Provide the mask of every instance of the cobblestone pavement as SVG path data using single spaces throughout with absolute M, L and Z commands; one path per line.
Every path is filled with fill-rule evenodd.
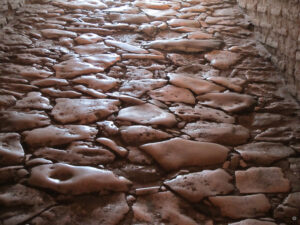
M 189 0 L 181 1 L 137 0 L 133 1 L 63 0 L 54 0 L 37 4 L 29 4 L 19 10 L 15 19 L 1 31 L 0 59 L 1 63 L 0 112 L 1 127 L 0 140 L 0 224 L 7 225 L 25 224 L 40 225 L 116 225 L 120 224 L 225 225 L 281 225 L 299 224 L 300 206 L 300 107 L 285 89 L 278 72 L 270 63 L 268 54 L 255 40 L 250 24 L 233 0 Z

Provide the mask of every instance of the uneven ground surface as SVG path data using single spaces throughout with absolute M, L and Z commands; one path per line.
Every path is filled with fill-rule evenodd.
M 85 225 L 150 224 L 211 225 L 215 224 L 250 225 L 299 224 L 300 204 L 300 149 L 299 104 L 287 93 L 276 69 L 269 63 L 268 55 L 254 40 L 250 25 L 232 0 L 141 1 L 54 0 L 38 4 L 30 4 L 20 9 L 15 20 L 1 31 L 0 59 L 1 63 L 0 111 L 0 224 L 6 225 L 27 224 L 80 224 Z

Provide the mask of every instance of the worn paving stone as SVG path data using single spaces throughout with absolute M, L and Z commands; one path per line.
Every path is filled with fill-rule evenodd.
M 254 163 L 258 165 L 269 165 L 274 162 L 278 160 L 286 158 L 294 153 L 293 149 L 290 148 L 280 143 L 264 142 L 253 142 L 255 143 L 251 143 L 236 147 L 235 146 L 235 150 L 239 152 L 245 161 Z
M 235 173 L 236 181 L 236 185 L 240 192 L 241 193 L 272 193 L 289 192 L 290 188 L 289 180 L 285 178 L 281 168 L 275 167 L 270 167 L 266 168 L 262 167 L 253 167 L 245 171 L 236 171 Z
M 61 163 L 57 163 L 52 165 L 43 165 L 35 167 L 32 169 L 30 178 L 28 180 L 28 184 L 39 187 L 47 188 L 61 193 L 77 195 L 87 193 L 105 191 L 105 190 L 121 192 L 129 190 L 130 181 L 123 177 L 118 177 L 112 172 L 107 170 L 97 169 L 93 167 L 83 166 L 73 166 Z
M 63 37 L 76 38 L 77 36 L 78 35 L 74 32 L 62 30 L 54 29 L 43 29 L 45 30 L 41 30 L 42 35 L 47 38 L 58 38 Z
M 246 143 L 250 137 L 249 130 L 244 127 L 240 125 L 236 125 L 224 123 L 219 123 L 205 122 L 200 121 L 193 123 L 188 123 L 181 131 L 200 141 L 213 142 L 221 144 L 234 146 Z
M 56 104 L 53 109 L 51 113 L 56 120 L 64 124 L 74 122 L 80 122 L 80 124 L 87 124 L 105 118 L 114 112 L 118 111 L 118 107 L 120 103 L 118 100 L 106 99 L 76 99 L 60 98 L 56 98 Z
M 267 221 L 260 220 L 254 219 L 245 219 L 247 220 L 243 220 L 239 222 L 231 223 L 228 225 L 276 225 L 276 223 Z
M 86 34 L 82 34 L 74 39 L 78 44 L 83 45 L 87 44 L 91 44 L 95 43 L 99 41 L 102 41 L 103 39 L 102 37 L 94 33 L 84 33 Z
M 16 165 L 21 164 L 24 158 L 25 154 L 22 146 L 20 142 L 21 136 L 17 133 L 0 133 L 0 162 L 2 166 Z
M 221 195 L 225 195 L 229 193 L 234 190 L 234 186 L 231 183 L 232 177 L 222 169 L 215 170 L 205 170 L 201 172 L 191 173 L 184 175 L 180 175 L 173 179 L 169 181 L 165 181 L 164 184 L 180 195 L 186 199 L 191 202 L 200 202 L 204 198 L 210 196 Z
M 140 124 L 162 125 L 167 127 L 171 127 L 175 125 L 177 121 L 176 120 L 174 115 L 165 111 L 162 109 L 154 105 L 146 103 L 148 104 L 146 104 L 141 105 L 128 107 L 120 110 L 117 119 L 122 120 L 134 122 Z
M 17 101 L 16 104 L 16 108 L 21 108 L 38 109 L 43 109 L 48 110 L 53 108 L 50 104 L 50 102 L 48 98 L 41 96 L 43 95 L 39 92 L 31 92 L 27 94 L 27 97 L 25 97 L 22 99 Z
M 271 208 L 270 202 L 266 196 L 262 194 L 255 194 L 257 195 L 235 196 L 221 196 L 209 197 L 209 199 L 212 203 L 214 205 L 220 209 L 221 211 L 221 215 L 227 217 L 234 219 L 245 218 L 250 218 L 262 216 L 266 215 L 267 213 Z
M 233 65 L 237 63 L 241 58 L 241 57 L 239 54 L 228 51 L 222 51 L 216 50 L 212 52 L 206 54 L 205 57 L 209 62 L 210 60 L 211 65 L 219 69 L 221 69 L 225 70 L 229 68 Z
M 229 150 L 225 147 L 217 144 L 202 142 L 192 141 L 179 138 L 176 138 L 165 141 L 147 144 L 140 146 L 141 149 L 152 156 L 164 169 L 168 171 L 172 170 L 176 170 L 183 167 L 200 166 L 215 165 L 222 163 L 226 160 L 227 154 Z
M 31 224 L 36 225 L 38 224 L 43 225 L 56 225 L 79 224 L 94 225 L 96 220 L 100 224 L 113 225 L 117 225 L 125 216 L 129 210 L 129 207 L 126 201 L 125 195 L 122 193 L 119 193 L 108 196 L 83 196 L 77 197 L 68 204 L 60 205 L 52 207 L 30 221 Z

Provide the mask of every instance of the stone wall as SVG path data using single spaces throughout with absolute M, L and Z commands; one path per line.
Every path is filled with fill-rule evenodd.
M 246 12 L 249 16 L 251 21 L 252 21 L 258 34 L 258 38 L 267 48 L 272 55 L 272 60 L 284 73 L 286 82 L 293 95 L 297 97 L 300 102 L 300 0 L 237 0 L 239 4 Z
M 22 6 L 25 2 L 25 0 L 0 0 L 0 27 L 3 27 L 8 21 L 12 19 L 17 9 Z

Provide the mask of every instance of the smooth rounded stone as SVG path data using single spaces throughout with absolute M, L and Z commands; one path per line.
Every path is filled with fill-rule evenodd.
M 4 34 L 6 35 L 1 35 L 1 39 L 3 42 L 3 44 L 11 46 L 16 45 L 24 45 L 28 46 L 32 44 L 32 42 L 27 36 L 18 34 Z
M 219 196 L 209 197 L 209 201 L 211 201 L 213 205 L 219 208 L 222 216 L 227 217 L 234 219 L 247 218 L 251 218 L 265 216 L 271 208 L 270 202 L 269 201 L 267 197 L 263 194 L 254 194 L 256 195 L 236 196 Z
M 254 140 L 258 141 L 275 142 L 284 142 L 289 141 L 293 139 L 293 132 L 291 128 L 289 127 L 273 127 L 269 128 L 255 136 Z
M 0 108 L 5 107 L 11 106 L 15 105 L 15 104 L 17 100 L 14 96 L 10 95 L 0 95 Z
M 38 157 L 41 157 L 62 163 L 66 163 L 74 165 L 94 165 L 105 164 L 113 162 L 116 156 L 108 150 L 98 146 L 96 146 L 89 142 L 84 142 L 78 141 L 76 142 L 72 142 L 66 150 L 62 150 L 53 148 L 46 147 L 35 150 L 33 154 Z
M 153 77 L 153 73 L 150 71 L 143 68 L 139 68 L 131 66 L 127 66 L 126 69 L 127 69 L 126 76 L 129 80 L 133 80 L 148 79 L 152 79 Z
M 119 132 L 119 128 L 115 125 L 113 121 L 104 121 L 100 122 L 97 122 L 97 126 L 98 126 L 100 132 L 105 136 L 110 137 L 118 134 Z
M 31 84 L 36 86 L 43 87 L 60 86 L 65 86 L 69 84 L 67 80 L 63 79 L 53 78 L 52 77 L 50 78 L 40 79 L 32 81 Z
M 101 119 L 103 119 L 115 112 L 118 111 L 118 107 L 121 103 L 117 100 L 107 99 L 78 99 L 58 98 L 56 100 L 56 104 L 53 109 L 51 113 L 54 117 L 54 119 L 64 124 L 79 121 L 79 123 L 84 124 L 91 123 Z
M 172 19 L 168 21 L 167 20 L 168 25 L 172 27 L 193 27 L 198 28 L 200 27 L 200 23 L 196 20 L 186 19 Z
M 17 101 L 16 104 L 16 108 L 24 108 L 39 109 L 43 109 L 48 110 L 53 108 L 50 104 L 50 102 L 48 98 L 42 96 L 40 92 L 31 92 L 27 94 L 27 97 L 25 97 L 22 99 Z
M 132 14 L 137 14 L 139 13 L 139 9 L 138 8 L 127 5 L 123 5 L 125 6 L 114 7 L 103 10 L 105 12 L 115 12 L 119 13 Z
M 265 167 L 253 167 L 245 171 L 236 171 L 235 173 L 236 181 L 236 185 L 240 192 L 241 193 L 270 193 L 289 192 L 290 188 L 289 180 L 285 178 L 281 168 L 273 167 L 263 168 Z
M 125 148 L 121 146 L 120 146 L 114 141 L 110 139 L 102 137 L 103 138 L 97 138 L 96 141 L 101 144 L 107 147 L 117 154 L 122 157 L 124 157 L 128 154 L 128 150 Z
M 74 32 L 64 30 L 52 29 L 45 29 L 41 30 L 41 32 L 43 36 L 43 37 L 48 38 L 61 38 L 61 37 L 76 38 L 77 36 L 78 35 Z
M 191 173 L 184 175 L 180 175 L 173 179 L 169 181 L 165 181 L 164 184 L 181 196 L 191 202 L 200 202 L 204 198 L 209 196 L 222 195 L 228 194 L 234 190 L 234 186 L 231 183 L 232 177 L 222 169 L 215 170 L 204 170 L 201 172 Z
M 125 59 L 129 59 L 146 60 L 164 60 L 165 58 L 166 57 L 162 54 L 141 54 L 129 53 L 125 54 L 127 53 L 123 54 L 122 53 L 122 58 Z
M 171 27 L 170 30 L 173 31 L 181 33 L 187 33 L 194 32 L 199 30 L 199 28 L 194 27 L 180 26 L 178 27 Z M 185 36 L 184 34 L 183 36 Z
M 83 95 L 79 92 L 71 90 L 67 90 L 65 91 L 58 89 L 54 88 L 50 87 L 52 88 L 42 88 L 41 91 L 42 93 L 51 97 L 59 98 L 57 97 L 64 98 L 77 98 L 82 96 Z
M 102 37 L 94 33 L 84 33 L 86 34 L 82 34 L 73 40 L 77 41 L 75 42 L 81 45 L 92 44 L 99 42 L 97 41 L 102 41 L 103 39 Z
M 133 106 L 121 109 L 116 119 L 128 121 L 140 124 L 158 125 L 162 125 L 168 127 L 170 127 L 174 126 L 177 122 L 175 116 L 156 106 L 148 103 L 140 105 L 134 106 Z
M 239 152 L 243 159 L 247 162 L 256 163 L 254 164 L 263 165 L 269 165 L 276 161 L 281 159 L 286 158 L 295 153 L 292 149 L 280 143 L 262 142 L 254 142 L 256 143 L 252 143 L 236 147 L 235 146 L 235 151 Z
M 212 107 L 217 108 L 219 108 L 228 112 L 236 113 L 241 111 L 250 109 L 256 102 L 254 98 L 248 95 L 229 92 L 225 93 L 210 93 L 203 95 L 197 97 L 197 98 L 201 104 Z
M 173 136 L 165 132 L 145 126 L 139 125 L 134 125 L 136 126 L 131 126 L 121 127 L 120 130 L 121 136 L 124 142 L 128 144 L 141 144 L 149 142 L 160 141 L 171 137 Z
M 2 166 L 6 166 L 13 165 L 21 164 L 24 158 L 25 154 L 22 146 L 20 142 L 20 135 L 17 133 L 0 133 L 0 163 Z
M 54 5 L 59 5 L 57 6 L 65 7 L 73 9 L 84 9 L 88 10 L 101 9 L 106 9 L 107 7 L 108 6 L 101 1 L 99 0 L 67 0 L 69 1 L 61 0 L 56 0 L 52 3 L 54 3 Z
M 26 166 L 28 167 L 32 167 L 45 164 L 50 164 L 54 163 L 50 160 L 42 158 L 32 158 L 34 159 L 27 160 L 25 163 Z
M 224 123 L 216 123 L 208 122 L 199 121 L 187 124 L 181 131 L 200 141 L 211 142 L 227 145 L 234 146 L 246 143 L 250 137 L 249 130 L 244 127 L 240 125 L 236 125 Z
M 128 14 L 114 13 L 110 13 L 110 19 L 111 19 L 113 23 L 122 23 L 133 24 L 137 24 L 150 23 L 150 19 L 144 14 Z
M 152 194 L 139 196 L 136 202 L 132 205 L 133 215 L 133 219 L 132 224 L 136 225 L 143 224 L 183 224 L 188 225 L 207 224 L 211 224 L 207 218 L 203 215 L 193 209 L 191 205 L 190 205 L 173 194 L 172 192 L 167 191 L 165 192 L 160 192 Z
M 107 97 L 107 95 L 100 92 L 96 90 L 89 88 L 86 87 L 82 85 L 75 85 L 73 88 L 83 93 L 84 94 L 89 95 L 98 99 L 105 98 Z
M 208 33 L 206 33 L 202 31 L 191 31 L 193 32 L 189 33 L 187 37 L 189 38 L 187 39 L 213 39 L 213 35 Z
M 158 28 L 156 26 L 147 24 L 143 24 L 139 26 L 139 31 L 143 32 L 145 34 L 150 37 L 154 37 L 156 34 Z
M 238 222 L 227 224 L 230 225 L 276 225 L 276 223 L 272 222 L 259 220 L 253 219 L 245 219 L 247 220 L 243 220 Z
M 217 17 L 220 16 L 236 16 L 241 15 L 241 11 L 239 9 L 235 8 L 220 8 L 222 9 L 217 9 L 213 12 L 213 16 Z
M 158 89 L 153 90 L 148 92 L 148 95 L 152 98 L 160 101 L 169 102 L 180 102 L 190 104 L 195 104 L 195 98 L 191 91 L 187 90 L 189 89 L 181 88 L 171 85 L 167 85 L 163 87 Z
M 96 66 L 90 63 L 84 62 L 82 59 L 78 58 L 74 58 L 62 62 L 59 64 L 54 65 L 53 67 L 56 72 L 56 77 L 59 78 L 72 78 L 77 76 L 82 75 L 93 73 L 96 73 L 104 71 L 105 68 L 101 67 L 103 66 Z
M 78 224 L 93 225 L 97 224 L 110 225 L 115 225 L 119 224 L 124 218 L 130 209 L 126 201 L 125 194 L 121 193 L 118 193 L 105 196 L 80 196 L 72 199 L 71 203 L 62 205 L 57 205 L 45 211 L 36 217 L 32 219 L 29 223 L 33 225 L 59 225 Z
M 237 53 L 235 53 L 228 51 L 215 50 L 211 52 L 204 55 L 206 56 L 204 56 L 209 62 L 210 60 L 211 65 L 219 69 L 224 70 L 228 69 L 233 65 L 234 65 L 241 59 L 241 55 Z
M 173 52 L 173 51 L 177 52 L 177 51 L 181 52 L 194 53 L 202 52 L 213 49 L 217 49 L 221 47 L 222 41 L 216 40 L 196 40 L 182 39 L 178 40 L 172 39 L 174 40 L 158 40 L 150 42 L 145 45 L 146 48 L 151 48 L 169 51 Z
M 151 143 L 140 146 L 141 149 L 152 156 L 160 165 L 162 167 L 167 171 L 179 169 L 183 167 L 197 166 L 201 167 L 204 166 L 221 164 L 226 160 L 229 149 L 223 146 L 217 144 L 211 143 L 192 141 L 179 138 L 175 138 L 169 140 L 155 143 Z
M 2 206 L 0 210 L 0 218 L 1 224 L 6 225 L 15 225 L 20 224 L 25 222 L 29 219 L 37 215 L 46 209 L 55 204 L 54 200 L 47 194 L 38 190 L 19 184 L 14 185 L 10 185 L 0 186 L 0 201 Z
M 205 120 L 215 122 L 225 123 L 229 123 L 231 124 L 235 123 L 235 118 L 231 116 L 220 110 L 214 109 L 197 104 L 193 107 L 185 104 L 178 103 L 169 108 L 171 112 L 178 116 L 182 119 L 188 122 L 194 121 L 197 120 Z
M 150 156 L 146 154 L 142 151 L 139 149 L 135 147 L 130 146 L 126 148 L 129 150 L 129 153 L 127 157 L 130 162 L 135 164 L 148 165 L 149 165 L 153 164 L 153 160 Z
M 105 40 L 105 44 L 109 46 L 112 46 L 123 50 L 129 52 L 140 54 L 147 54 L 148 52 L 148 51 L 137 46 L 132 45 L 124 42 L 121 42 L 113 40 Z
M 41 111 L 18 112 L 16 111 L 1 111 L 0 114 L 0 120 L 2 121 L 0 126 L 0 130 L 3 131 L 21 131 L 45 126 L 50 124 L 50 120 L 48 116 L 45 112 Z
M 125 178 L 116 176 L 114 173 L 108 170 L 98 169 L 93 167 L 83 166 L 73 166 L 66 164 L 61 163 L 57 163 L 52 165 L 43 165 L 32 168 L 31 175 L 28 180 L 28 184 L 33 186 L 45 188 L 49 189 L 65 194 L 80 195 L 80 194 L 96 192 L 106 191 L 127 192 L 131 183 L 131 182 Z
M 286 199 L 284 200 L 283 204 L 293 207 L 300 209 L 300 192 L 296 192 L 294 193 L 290 193 Z
M 38 128 L 30 131 L 26 131 L 22 133 L 25 143 L 32 147 L 56 146 L 70 143 L 71 142 L 81 140 L 92 141 L 98 132 L 97 129 L 89 126 L 79 125 L 75 125 L 55 126 L 51 125 L 44 128 Z
M 52 73 L 54 72 L 46 71 L 48 70 L 38 69 L 34 67 L 28 66 L 18 66 L 16 69 L 18 73 L 22 76 L 26 78 L 46 78 L 54 74 Z
M 167 80 L 163 79 L 140 79 L 138 80 L 133 80 L 125 81 L 121 86 L 119 89 L 119 90 L 121 93 L 136 97 L 140 97 L 145 93 L 148 91 L 159 88 L 167 84 Z
M 99 42 L 97 43 L 89 44 L 76 46 L 74 47 L 74 51 L 80 55 L 89 56 L 93 54 L 102 54 L 108 52 L 113 49 L 113 48 L 106 46 L 103 42 Z
M 143 12 L 147 15 L 151 17 L 157 18 L 161 18 L 169 16 L 175 16 L 177 13 L 177 11 L 173 9 L 167 9 L 163 10 L 155 9 L 142 9 Z
M 266 113 L 255 113 L 254 116 L 253 120 L 252 127 L 260 128 L 261 127 L 273 126 L 277 123 L 279 123 L 285 120 L 284 116 L 280 114 Z
M 199 78 L 193 77 L 186 75 L 173 73 L 169 73 L 168 76 L 170 80 L 170 83 L 179 87 L 186 88 L 190 89 L 192 91 L 196 94 L 198 95 L 213 92 L 220 92 L 225 90 L 225 88 L 218 85 L 214 84 L 210 82 Z
M 144 8 L 155 9 L 159 10 L 163 10 L 170 9 L 171 8 L 176 10 L 180 8 L 180 3 L 178 2 L 163 1 L 157 0 L 137 0 L 133 2 L 133 5 L 137 7 Z
M 105 92 L 116 87 L 117 86 L 119 82 L 118 80 L 111 77 L 107 76 L 103 74 L 98 74 L 96 75 L 92 75 L 82 76 L 72 80 L 75 83 L 84 84 L 88 86 L 88 87 L 96 90 L 100 90 L 104 92 Z
M 207 12 L 207 8 L 201 4 L 196 4 L 198 5 L 194 5 L 190 7 L 185 7 L 181 9 L 180 8 L 180 12 L 195 12 L 200 13 Z
M 246 82 L 247 81 L 240 78 L 232 77 L 234 78 L 223 77 L 215 76 L 211 76 L 206 79 L 214 82 L 236 92 L 242 92 L 243 88 L 243 86 Z
M 112 92 L 114 93 L 109 93 L 108 96 L 114 98 L 119 99 L 120 101 L 129 105 L 138 105 L 145 104 L 145 101 L 138 98 L 137 98 L 127 95 L 120 94 L 119 92 Z

